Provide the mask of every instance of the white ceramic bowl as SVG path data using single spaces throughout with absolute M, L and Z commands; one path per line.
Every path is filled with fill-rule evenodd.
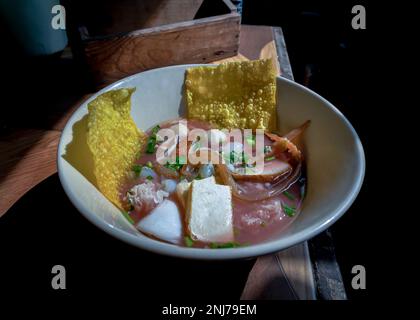
M 66 151 L 66 147 L 73 139 L 73 126 L 87 114 L 87 104 L 103 92 L 123 87 L 137 87 L 132 97 L 132 116 L 140 129 L 147 129 L 162 121 L 184 115 L 185 108 L 182 97 L 185 69 L 195 65 L 181 65 L 147 71 L 123 79 L 101 90 L 81 105 L 69 120 L 63 131 L 58 148 L 58 173 L 64 189 L 73 204 L 93 224 L 115 237 L 140 248 L 162 254 L 186 258 L 205 259 L 229 259 L 253 257 L 281 250 L 304 241 L 316 235 L 328 227 L 344 214 L 356 197 L 362 185 L 365 169 L 365 160 L 362 145 L 354 129 L 349 122 L 333 105 L 317 94 L 298 84 L 281 77 L 277 78 L 278 117 L 280 131 L 285 132 L 310 119 L 311 124 L 304 137 L 308 179 L 308 188 L 302 211 L 290 226 L 268 241 L 255 245 L 229 249 L 205 249 L 181 247 L 154 240 L 138 232 L 106 198 L 80 173 L 63 157 Z M 79 161 L 84 156 L 81 149 Z

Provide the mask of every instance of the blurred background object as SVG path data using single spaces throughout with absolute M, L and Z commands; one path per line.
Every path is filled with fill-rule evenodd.
M 55 14 L 62 14 L 64 18 L 66 13 L 53 10 L 53 6 L 60 5 L 60 0 L 16 0 L 12 1 L 8 0 L 0 0 L 0 17 L 3 22 L 4 26 L 13 37 L 17 43 L 27 55 L 49 55 L 63 50 L 67 44 L 67 37 L 65 29 L 57 28 L 53 27 L 52 22 Z

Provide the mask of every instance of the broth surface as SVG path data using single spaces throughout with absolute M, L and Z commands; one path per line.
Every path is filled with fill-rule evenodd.
M 235 245 L 248 245 L 262 242 L 273 237 L 283 230 L 292 223 L 301 210 L 303 200 L 306 186 L 305 170 L 302 171 L 298 179 L 285 191 L 266 199 L 254 201 L 246 201 L 233 196 L 232 198 L 233 214 L 233 221 L 235 240 Z M 139 177 L 133 174 L 126 181 L 121 189 L 121 197 L 123 203 L 127 203 L 127 193 L 134 186 L 150 181 L 160 189 L 163 181 L 168 179 L 159 174 L 153 177 Z M 273 184 L 269 182 L 259 182 L 242 180 L 236 182 L 239 187 L 246 192 L 255 193 L 265 191 L 269 191 L 273 188 Z M 126 210 L 136 225 L 142 219 L 148 215 L 157 205 L 141 209 L 135 208 L 127 204 Z M 147 164 L 151 165 L 152 169 L 157 165 L 156 154 L 149 154 L 143 151 L 136 164 L 143 166 Z M 179 200 L 175 191 L 166 198 L 175 203 L 181 214 L 181 219 L 183 222 L 184 236 L 187 236 L 185 217 L 185 210 Z M 188 130 L 197 128 L 208 130 L 212 127 L 209 124 L 198 121 L 188 120 Z M 160 128 L 168 128 L 182 119 L 176 119 L 159 124 Z M 198 241 L 194 241 L 190 246 L 199 247 L 208 247 L 210 243 L 202 243 Z M 265 136 L 263 145 L 271 147 L 274 143 Z M 177 244 L 182 246 L 186 246 L 184 237 Z M 152 129 L 147 131 L 148 135 L 152 134 Z M 172 180 L 180 182 L 180 178 Z

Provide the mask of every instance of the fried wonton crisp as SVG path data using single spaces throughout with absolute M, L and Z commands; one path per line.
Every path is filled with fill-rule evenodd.
M 235 128 L 263 129 L 271 131 L 275 130 L 277 126 L 276 111 L 276 81 L 275 70 L 271 60 L 257 60 L 255 61 L 231 62 L 221 64 L 217 66 L 206 66 L 194 67 L 187 70 L 185 82 L 188 118 L 208 121 L 220 128 L 230 129 Z
M 136 88 L 122 88 L 124 89 L 113 90 L 102 94 L 88 104 L 88 121 L 87 144 L 93 154 L 94 172 L 99 190 L 112 202 L 120 208 L 122 208 L 120 201 L 119 188 L 130 170 L 133 163 L 146 140 L 146 135 L 138 129 L 130 115 L 131 105 L 131 96 Z

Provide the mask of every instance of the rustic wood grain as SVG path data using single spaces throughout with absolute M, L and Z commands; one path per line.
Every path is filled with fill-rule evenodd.
M 299 299 L 304 300 L 313 300 L 316 298 L 312 266 L 308 248 L 308 242 L 304 242 L 277 253 L 276 254 L 283 268 Z
M 237 56 L 234 56 L 212 62 L 217 64 L 225 62 L 232 62 L 261 59 L 272 59 L 277 75 L 281 75 L 280 65 L 278 56 L 276 42 L 273 30 L 273 27 L 262 26 L 242 25 L 241 27 L 240 40 L 240 44 Z M 290 63 L 288 59 L 286 63 Z
M 250 60 L 260 59 L 262 49 L 268 44 L 274 40 L 273 27 L 266 26 L 241 25 L 240 46 L 240 51 L 244 56 Z M 278 53 L 275 53 L 276 58 Z
M 299 298 L 297 293 L 293 285 L 287 276 L 287 274 L 283 267 L 283 262 L 279 260 L 278 253 L 265 256 L 259 257 L 255 263 L 249 275 L 241 296 L 241 300 L 298 300 Z M 285 258 L 286 259 L 292 260 L 289 253 Z
M 143 29 L 190 20 L 192 20 L 203 2 L 203 0 L 122 0 L 114 1 L 92 0 L 89 6 L 85 6 L 87 11 L 85 15 L 89 17 L 88 24 L 93 26 L 89 29 L 91 35 L 99 34 L 104 35 L 121 33 L 139 29 Z
M 183 22 L 130 32 L 126 34 L 110 38 L 85 41 L 84 46 L 85 59 L 91 70 L 95 82 L 100 86 L 117 80 L 129 75 L 146 70 L 164 66 L 189 63 L 205 63 L 236 55 L 238 50 L 240 26 L 240 15 L 234 12 L 229 14 Z
M 241 296 L 242 300 L 315 300 L 315 292 L 313 276 L 307 242 L 300 244 L 274 254 L 261 257 L 258 258 L 249 275 Z
M 23 195 L 34 186 L 57 171 L 56 166 L 56 158 L 58 142 L 61 132 L 52 130 L 19 129 L 12 133 L 1 137 L 0 140 L 0 152 L 1 156 L 0 161 L 0 217 Z

